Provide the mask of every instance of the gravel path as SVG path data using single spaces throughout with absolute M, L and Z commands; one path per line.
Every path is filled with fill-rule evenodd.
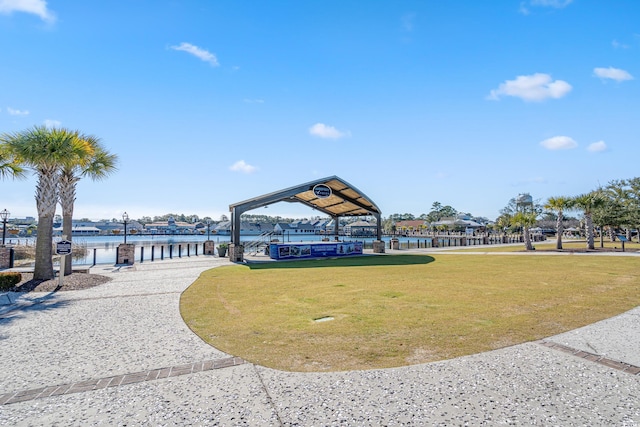
M 202 257 L 138 264 L 134 268 L 94 267 L 90 273 L 107 276 L 111 281 L 89 289 L 53 293 L 5 295 L 16 304 L 0 306 L 0 425 L 72 425 L 192 425 L 309 426 L 342 425 L 365 426 L 392 425 L 640 425 L 640 369 L 623 371 L 599 356 L 637 366 L 640 343 L 640 307 L 608 320 L 545 340 L 584 351 L 576 355 L 535 342 L 452 360 L 393 369 L 327 373 L 289 373 L 244 363 L 231 363 L 232 357 L 205 344 L 184 325 L 178 310 L 179 294 L 206 269 L 229 263 L 225 259 Z

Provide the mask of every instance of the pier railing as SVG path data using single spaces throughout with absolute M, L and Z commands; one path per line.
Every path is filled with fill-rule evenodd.
M 478 236 L 445 234 L 443 235 L 417 236 L 407 237 L 399 237 L 395 247 L 398 249 L 423 249 L 442 247 L 462 247 L 516 243 L 524 243 L 524 238 L 522 234 L 506 235 L 484 235 Z M 532 242 L 538 242 L 547 240 L 545 235 L 531 235 Z M 364 241 L 364 249 L 373 249 L 373 241 Z M 389 241 L 387 245 L 388 249 L 394 249 L 394 242 Z

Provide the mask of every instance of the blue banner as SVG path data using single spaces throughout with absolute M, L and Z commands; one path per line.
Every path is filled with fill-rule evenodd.
M 309 243 L 289 244 L 273 243 L 269 245 L 269 254 L 272 259 L 297 259 L 308 258 L 333 257 L 351 255 L 359 255 L 363 253 L 363 242 L 333 242 L 329 243 L 323 242 L 321 243 Z

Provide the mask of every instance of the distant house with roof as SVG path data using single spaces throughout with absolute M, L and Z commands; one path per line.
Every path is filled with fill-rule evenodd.
M 374 237 L 377 235 L 377 225 L 375 222 L 371 222 L 363 220 L 357 220 L 359 221 L 352 222 L 344 226 L 344 234 L 347 236 Z
M 177 221 L 171 216 L 165 221 L 158 221 L 145 224 L 145 232 L 149 234 L 160 234 L 164 235 L 185 234 L 197 234 L 203 226 L 202 223 L 192 223 Z
M 460 214 L 455 217 L 447 217 L 443 218 L 439 221 L 431 223 L 432 226 L 438 228 L 446 228 L 449 230 L 469 231 L 473 231 L 486 226 L 471 219 L 471 217 L 465 214 Z
M 419 234 L 423 232 L 429 228 L 428 224 L 423 220 L 403 220 L 395 222 L 395 227 L 396 233 L 401 234 Z
M 311 234 L 315 234 L 316 230 L 314 225 L 308 221 L 295 221 L 289 224 L 289 233 L 294 234 L 304 234 L 308 235 Z
M 246 235 L 260 235 L 265 233 L 274 232 L 275 228 L 272 224 L 265 222 L 249 222 L 241 221 L 240 226 L 240 233 Z M 231 221 L 222 221 L 216 225 L 213 229 L 213 234 L 230 235 L 231 233 L 231 228 L 232 224 Z

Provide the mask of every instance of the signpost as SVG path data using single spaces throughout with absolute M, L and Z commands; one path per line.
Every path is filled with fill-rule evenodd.
M 72 242 L 67 240 L 62 240 L 56 243 L 56 254 L 61 256 L 60 262 L 59 281 L 59 287 L 62 287 L 63 283 L 63 278 L 65 274 L 65 268 L 66 256 L 72 254 Z
M 618 239 L 621 241 L 622 245 L 622 252 L 625 252 L 625 242 L 627 242 L 628 241 L 626 237 L 627 236 L 621 235 L 617 235 Z

